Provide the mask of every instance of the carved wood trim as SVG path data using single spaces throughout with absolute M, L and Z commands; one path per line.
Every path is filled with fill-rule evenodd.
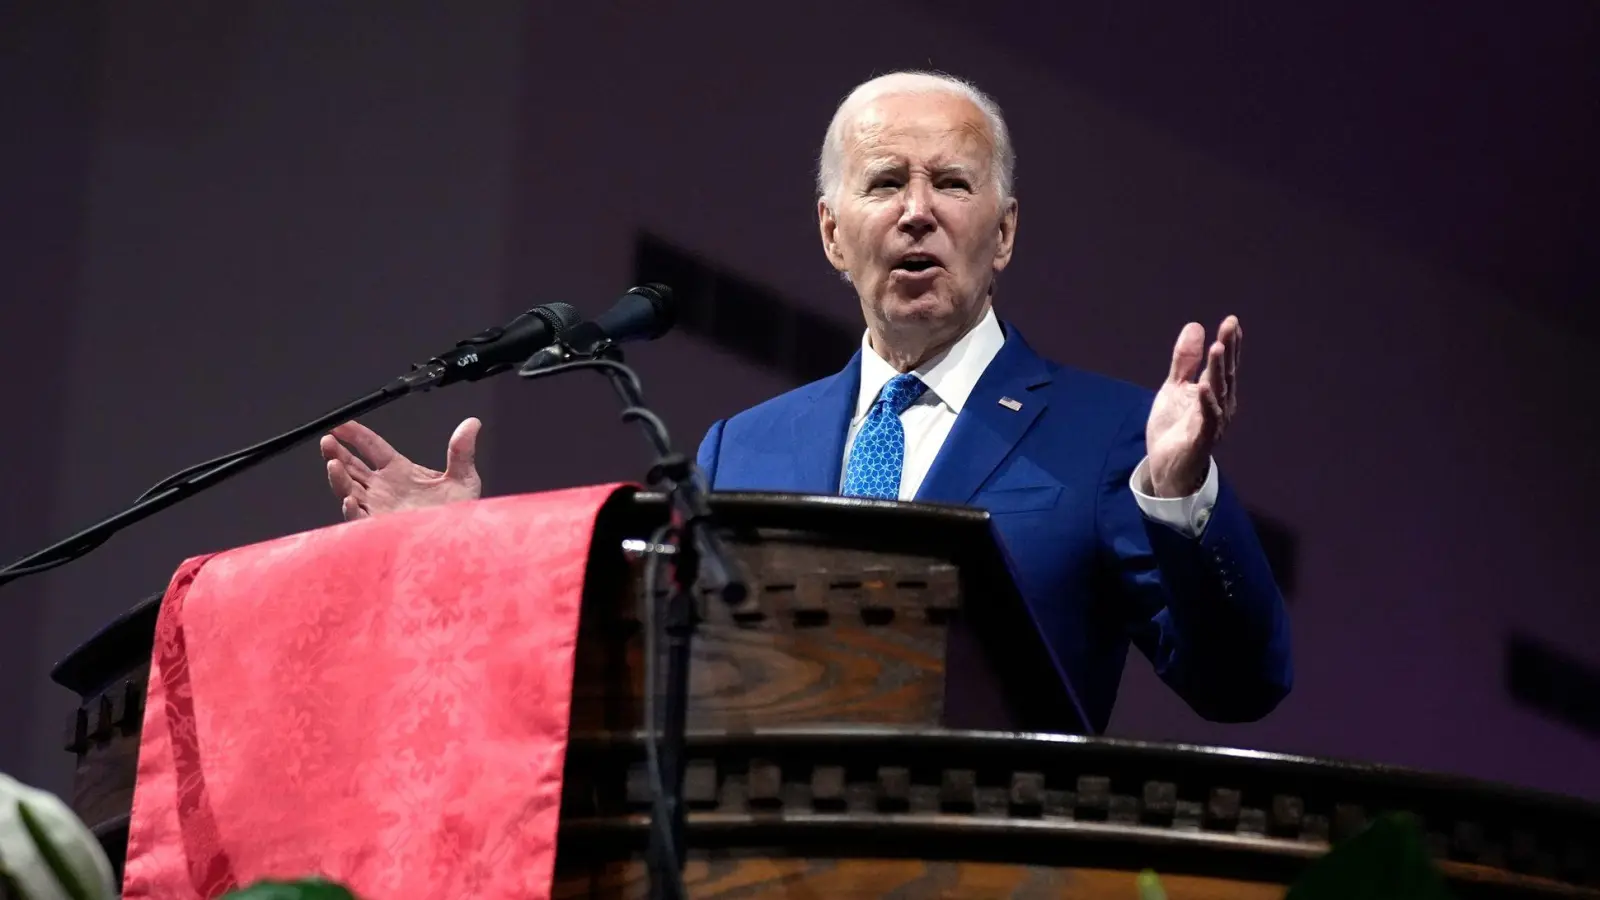
M 695 846 L 720 830 L 762 827 L 748 832 L 728 831 L 731 841 L 811 841 L 805 830 L 849 835 L 915 832 L 917 852 L 929 858 L 973 859 L 971 839 L 997 833 L 1017 838 L 1127 843 L 1145 848 L 1144 864 L 1174 872 L 1169 857 L 1193 846 L 1299 861 L 1360 830 L 1377 810 L 1409 811 L 1422 822 L 1436 859 L 1571 885 L 1600 887 L 1600 811 L 1538 802 L 1514 792 L 1472 791 L 1457 779 L 1433 779 L 1395 770 L 1258 754 L 1249 759 L 1155 745 L 1055 736 L 987 735 L 936 730 L 795 729 L 746 734 L 699 734 L 691 737 L 689 769 L 691 838 Z M 643 823 L 649 800 L 641 743 L 630 736 L 575 736 L 569 751 L 563 837 Z

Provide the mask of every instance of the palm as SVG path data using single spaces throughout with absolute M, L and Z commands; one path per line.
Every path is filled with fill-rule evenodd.
M 373 514 L 448 504 L 462 500 L 476 499 L 481 485 L 475 472 L 461 479 L 448 477 L 445 472 L 419 465 L 398 454 L 389 464 L 373 471 L 373 477 L 366 486 L 366 507 Z
M 1199 490 L 1208 472 L 1212 451 L 1230 423 L 1237 406 L 1237 370 L 1242 341 L 1242 328 L 1232 315 L 1221 324 L 1216 341 L 1206 349 L 1204 327 L 1192 322 L 1183 329 L 1174 348 L 1172 364 L 1168 377 L 1154 399 L 1146 426 L 1146 447 L 1151 485 L 1158 496 L 1173 497 L 1189 495 Z M 1198 380 L 1193 380 L 1203 364 Z
M 447 445 L 447 466 L 443 472 L 419 465 L 395 450 L 386 440 L 358 422 L 348 422 L 336 428 L 320 442 L 322 453 L 327 461 L 328 481 L 348 520 L 475 499 L 481 495 L 481 480 L 475 468 L 475 444 L 480 422 L 469 418 L 459 426 Z

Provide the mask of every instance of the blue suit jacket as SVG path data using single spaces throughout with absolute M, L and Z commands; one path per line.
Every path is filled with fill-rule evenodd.
M 1246 512 L 1225 481 L 1203 535 L 1196 540 L 1144 517 L 1129 487 L 1130 476 L 1145 454 L 1144 433 L 1153 393 L 1143 388 L 1046 361 L 1033 352 L 1014 328 L 1007 326 L 1004 346 L 980 378 L 915 498 L 920 501 L 963 504 L 988 509 L 1011 557 L 1020 589 L 1096 732 L 1104 730 L 1113 707 L 1130 640 L 1151 659 L 1159 676 L 1199 714 L 1213 721 L 1252 721 L 1270 712 L 1292 687 L 1289 632 L 1283 601 Z M 713 489 L 838 494 L 845 438 L 859 389 L 860 351 L 843 370 L 712 425 L 699 448 L 698 461 Z M 1022 402 L 1017 412 L 999 404 L 1003 396 Z

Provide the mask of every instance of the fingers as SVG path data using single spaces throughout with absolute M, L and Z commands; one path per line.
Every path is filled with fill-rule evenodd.
M 447 462 L 444 476 L 449 479 L 460 481 L 475 475 L 476 440 L 481 429 L 481 423 L 476 417 L 469 417 L 460 424 L 450 438 L 447 447 Z
M 1218 340 L 1225 349 L 1225 358 L 1223 368 L 1223 388 L 1220 398 L 1225 412 L 1230 418 L 1237 408 L 1239 363 L 1242 354 L 1243 336 L 1242 325 L 1237 317 L 1229 315 L 1219 327 Z
M 352 453 L 333 435 L 325 435 L 318 443 L 322 455 L 331 465 L 337 462 L 351 479 L 363 486 L 370 484 L 373 473 L 369 467 Z
M 370 512 L 360 505 L 354 497 L 346 496 L 341 506 L 341 511 L 343 516 L 346 521 L 355 521 L 361 519 L 370 517 Z
M 1237 317 L 1229 315 L 1219 327 L 1218 340 L 1226 349 L 1227 355 L 1225 373 L 1230 384 L 1236 379 L 1239 362 L 1242 353 L 1243 335 L 1242 325 Z
M 1237 316 L 1229 315 L 1219 327 L 1218 338 L 1229 350 L 1235 363 L 1242 348 L 1243 336 L 1242 324 Z
M 330 430 L 333 436 L 352 447 L 364 459 L 371 469 L 382 469 L 399 456 L 398 452 L 385 440 L 375 432 L 353 419 Z
M 1200 381 L 1205 385 L 1212 396 L 1225 405 L 1228 397 L 1225 373 L 1227 350 L 1220 340 L 1212 343 L 1208 349 L 1205 368 Z
M 329 485 L 333 493 L 341 501 L 341 514 L 346 521 L 369 517 L 370 513 L 364 505 L 366 497 L 366 486 L 372 474 L 365 464 L 355 457 L 331 434 L 320 439 L 319 446 L 326 460 L 326 468 Z
M 1197 388 L 1203 425 L 1202 435 L 1209 435 L 1210 443 L 1220 439 L 1228 421 L 1222 403 L 1207 381 L 1202 381 Z
M 1204 357 L 1205 329 L 1198 323 L 1190 322 L 1183 328 L 1174 346 L 1172 362 L 1168 378 L 1169 382 L 1190 382 Z
M 353 478 L 348 468 L 338 460 L 330 460 L 327 464 L 327 474 L 330 487 L 337 498 L 353 497 L 360 501 L 365 499 L 366 486 Z

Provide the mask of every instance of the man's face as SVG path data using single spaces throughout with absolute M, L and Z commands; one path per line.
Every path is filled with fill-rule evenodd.
M 993 277 L 1009 263 L 1016 224 L 1016 201 L 1000 197 L 999 172 L 992 171 L 993 145 L 984 115 L 963 97 L 941 92 L 884 96 L 860 108 L 844 134 L 841 184 L 834 197 L 819 202 L 820 233 L 830 262 L 848 276 L 858 291 L 868 326 L 874 335 L 921 336 L 936 343 L 954 339 L 982 315 Z

